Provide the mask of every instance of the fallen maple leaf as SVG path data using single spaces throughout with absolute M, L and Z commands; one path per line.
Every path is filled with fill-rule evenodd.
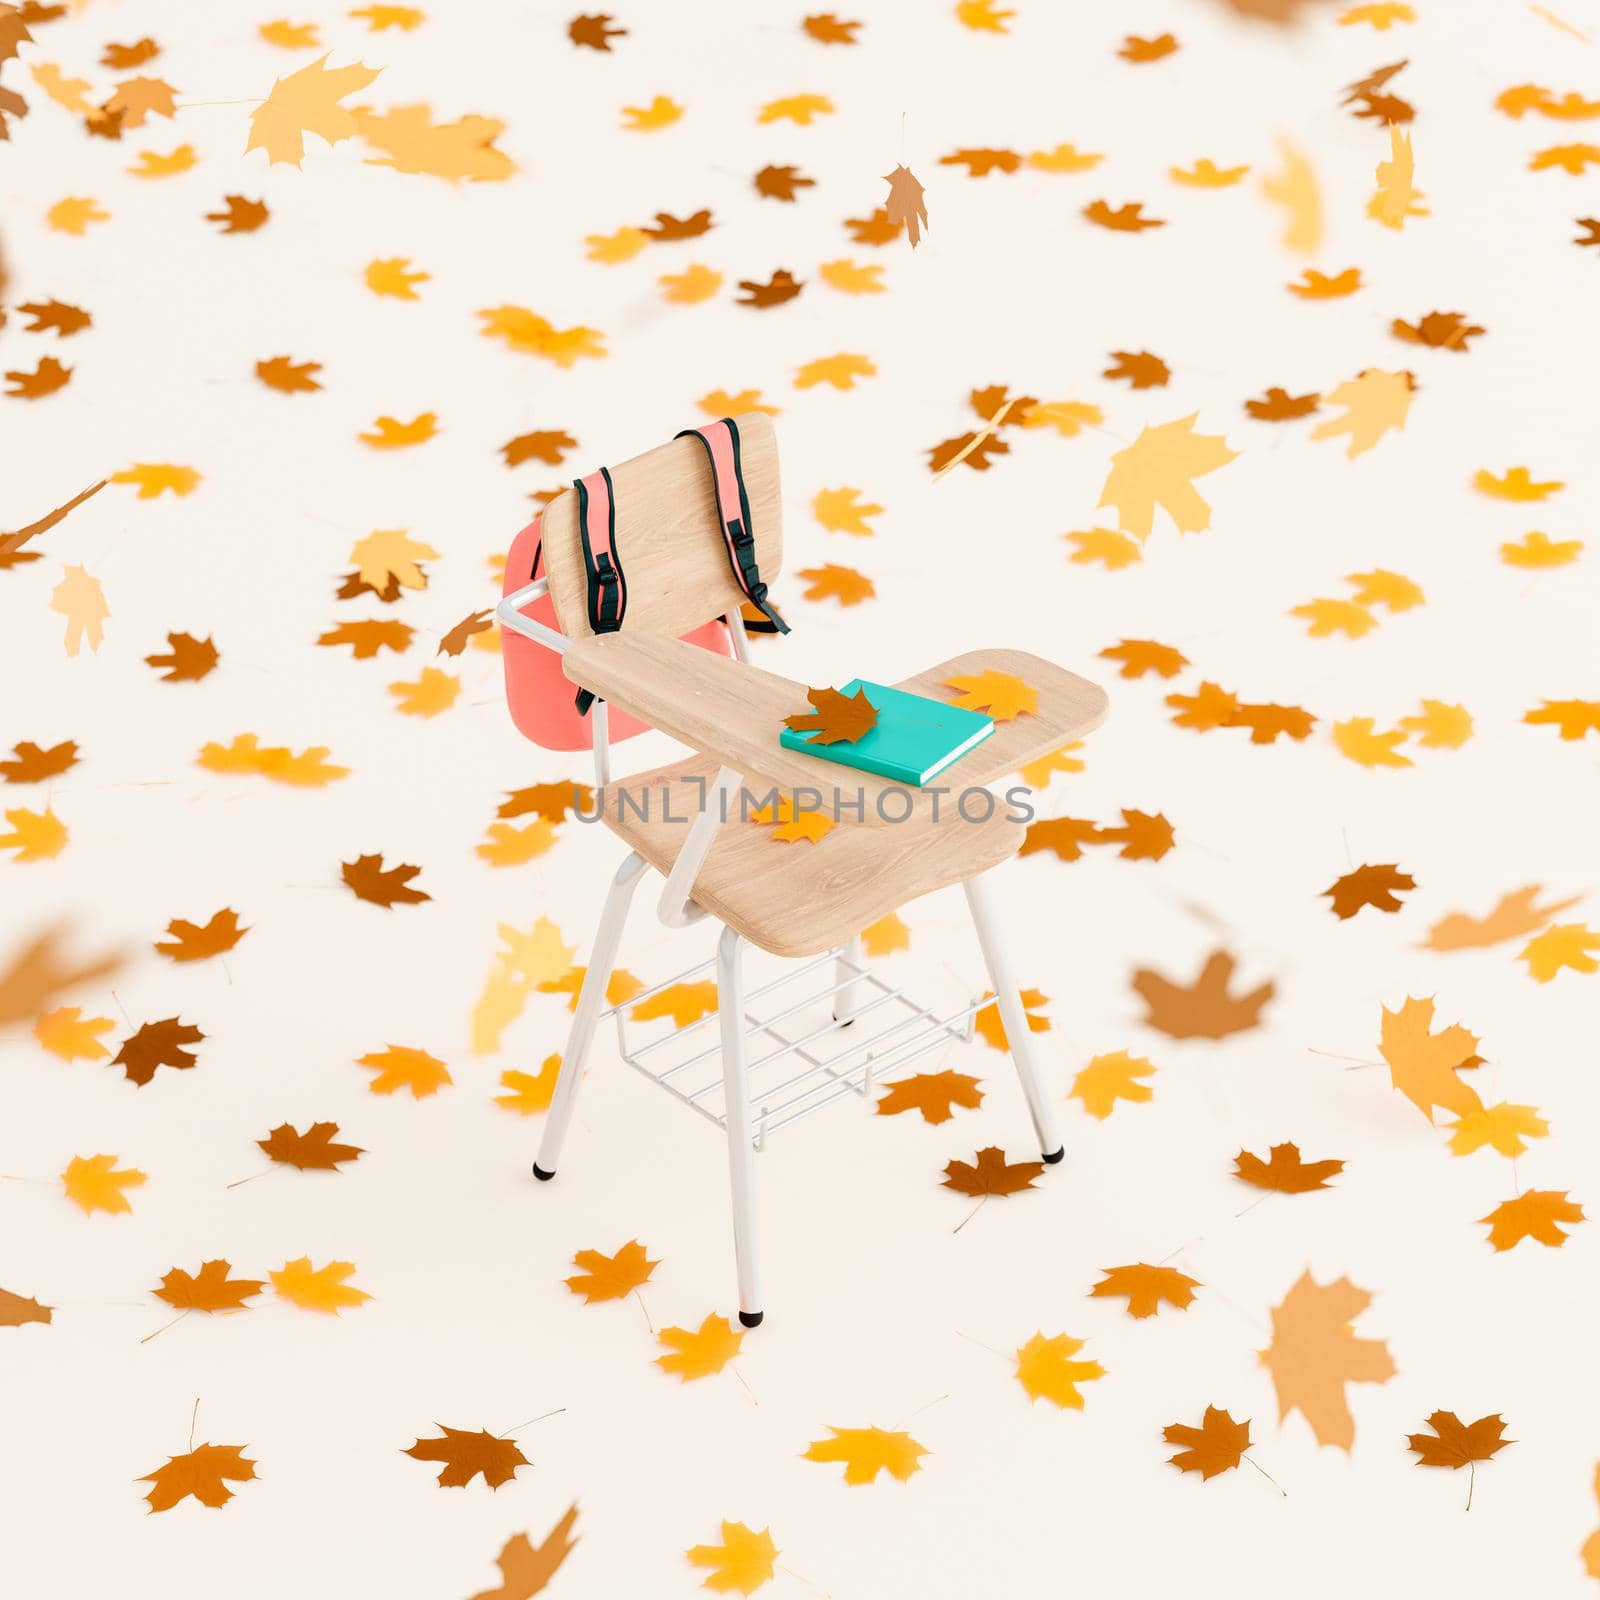
M 1594 952 L 1600 952 L 1600 933 L 1581 923 L 1566 923 L 1549 927 L 1529 941 L 1518 954 L 1518 959 L 1526 962 L 1530 976 L 1540 983 L 1549 983 L 1564 969 L 1587 975 L 1600 969 Z
M 883 1085 L 885 1092 L 875 1107 L 878 1115 L 893 1115 L 915 1110 L 920 1112 L 926 1123 L 941 1124 L 952 1119 L 954 1105 L 974 1109 L 982 1103 L 983 1093 L 976 1078 L 947 1069 L 939 1072 L 918 1074 Z
M 255 366 L 256 375 L 265 386 L 286 394 L 320 391 L 322 386 L 315 376 L 321 369 L 321 362 L 294 363 L 289 356 L 280 356 L 257 362 Z
M 345 1282 L 355 1270 L 354 1263 L 334 1260 L 314 1270 L 309 1256 L 286 1262 L 283 1268 L 269 1272 L 269 1278 L 276 1292 L 291 1303 L 303 1309 L 336 1315 L 344 1308 L 356 1306 L 372 1298 L 370 1294 Z
M 1439 951 L 1487 947 L 1536 932 L 1550 922 L 1556 914 L 1578 903 L 1578 897 L 1543 906 L 1537 903 L 1544 892 L 1541 885 L 1533 884 L 1504 894 L 1485 917 L 1478 919 L 1465 912 L 1448 913 L 1432 926 L 1422 947 Z
M 365 1151 L 360 1147 L 334 1142 L 333 1137 L 340 1129 L 335 1121 L 311 1123 L 303 1133 L 286 1122 L 270 1130 L 268 1137 L 257 1141 L 258 1147 L 275 1163 L 291 1166 L 302 1171 L 336 1171 L 340 1164 L 358 1159 Z
M 1116 53 L 1121 59 L 1134 64 L 1153 62 L 1173 53 L 1180 47 L 1173 33 L 1167 32 L 1150 38 L 1128 34 Z
M 725 1317 L 713 1314 L 704 1319 L 698 1330 L 669 1326 L 659 1331 L 658 1340 L 669 1352 L 654 1359 L 662 1370 L 686 1382 L 720 1373 L 740 1352 L 744 1335 L 743 1330 L 735 1330 Z
M 838 391 L 853 390 L 857 379 L 877 375 L 876 365 L 869 357 L 855 353 L 841 352 L 834 355 L 816 359 L 801 366 L 796 372 L 794 383 L 797 389 L 808 389 L 825 382 Z
M 1263 178 L 1261 188 L 1263 195 L 1283 208 L 1285 221 L 1281 242 L 1285 248 L 1305 254 L 1315 254 L 1322 240 L 1324 229 L 1322 197 L 1314 169 L 1304 154 L 1288 140 L 1280 136 L 1277 141 L 1278 152 L 1284 166 L 1281 171 Z
M 871 579 L 853 568 L 832 563 L 827 563 L 819 567 L 800 569 L 797 576 L 809 584 L 804 596 L 807 600 L 835 599 L 842 606 L 853 606 L 875 597 L 876 591 Z
M 1210 157 L 1203 157 L 1194 162 L 1190 169 L 1174 166 L 1168 168 L 1168 176 L 1174 181 L 1185 187 L 1206 189 L 1230 187 L 1242 181 L 1250 169 L 1247 165 L 1221 169 Z
M 836 689 L 808 687 L 806 693 L 813 710 L 788 716 L 783 720 L 790 730 L 814 735 L 806 742 L 819 745 L 856 742 L 877 725 L 878 712 L 862 688 L 852 696 L 846 696 Z
M 833 532 L 842 532 L 858 536 L 871 536 L 875 531 L 866 519 L 883 513 L 884 506 L 872 503 L 862 503 L 860 490 L 853 487 L 820 490 L 812 502 L 813 514 L 824 528 Z
M 227 1484 L 255 1479 L 255 1463 L 242 1454 L 246 1446 L 204 1443 L 186 1453 L 170 1457 L 165 1464 L 136 1481 L 151 1482 L 153 1486 L 146 1497 L 152 1512 L 168 1511 L 186 1497 L 193 1497 L 203 1505 L 215 1508 L 223 1505 L 234 1496 Z
M 239 927 L 237 912 L 225 908 L 214 913 L 205 925 L 201 925 L 182 919 L 174 919 L 166 925 L 171 942 L 156 942 L 153 949 L 177 963 L 197 961 L 223 954 L 234 948 L 249 929 Z
M 1134 390 L 1166 386 L 1171 379 L 1171 371 L 1165 362 L 1150 352 L 1111 351 L 1113 365 L 1101 373 L 1103 377 L 1113 379 L 1127 379 Z
M 550 1054 L 544 1059 L 538 1074 L 531 1074 L 508 1068 L 500 1074 L 500 1085 L 511 1092 L 494 1097 L 496 1104 L 522 1115 L 532 1115 L 548 1110 L 558 1081 L 562 1057 L 558 1054 Z
M 36 1298 L 26 1298 L 0 1288 L 0 1327 L 17 1327 L 32 1323 L 48 1324 L 52 1322 L 52 1307 L 42 1305 Z
M 495 182 L 508 180 L 516 171 L 514 162 L 494 144 L 506 126 L 500 119 L 469 114 L 447 123 L 435 123 L 426 104 L 410 104 L 377 112 L 361 106 L 353 110 L 357 133 L 364 143 L 382 154 L 369 156 L 365 164 L 389 168 L 402 173 L 432 176 L 450 181 Z
M 804 31 L 815 40 L 823 44 L 852 45 L 858 43 L 855 34 L 863 25 L 860 21 L 839 19 L 836 14 L 830 12 L 806 16 L 801 23 Z
M 253 201 L 239 195 L 226 195 L 223 202 L 224 210 L 204 214 L 204 220 L 220 223 L 222 234 L 235 234 L 252 233 L 264 225 L 269 216 L 268 209 L 262 201 Z
M 136 1169 L 121 1169 L 116 1166 L 117 1155 L 98 1154 L 92 1157 L 73 1157 L 60 1175 L 66 1197 L 88 1214 L 99 1210 L 112 1214 L 130 1213 L 132 1208 L 123 1191 L 147 1182 L 146 1174 Z
M 1363 286 L 1359 269 L 1353 267 L 1331 276 L 1310 268 L 1304 269 L 1300 282 L 1286 285 L 1291 292 L 1304 299 L 1328 299 L 1344 297 L 1355 292 Z
M 1017 151 L 1001 148 L 962 148 L 940 158 L 940 165 L 960 165 L 967 167 L 969 178 L 983 178 L 993 172 L 1014 173 L 1022 167 L 1022 157 Z
M 418 1460 L 443 1464 L 436 1482 L 442 1487 L 463 1487 L 479 1474 L 491 1490 L 512 1479 L 518 1467 L 530 1464 L 514 1440 L 500 1437 L 483 1430 L 473 1432 L 436 1424 L 442 1430 L 437 1438 L 419 1439 L 401 1453 Z
M 1463 1115 L 1451 1128 L 1450 1147 L 1454 1155 L 1466 1155 L 1488 1146 L 1510 1160 L 1528 1151 L 1527 1139 L 1547 1137 L 1550 1127 L 1533 1106 L 1501 1102 Z
M 124 957 L 114 951 L 79 965 L 64 958 L 60 947 L 65 935 L 62 923 L 42 929 L 18 947 L 8 961 L 0 965 L 0 1026 L 39 1017 L 56 997 L 92 979 L 107 976 L 120 968 Z
M 1112 463 L 1098 505 L 1117 507 L 1120 528 L 1143 540 L 1151 533 L 1156 506 L 1165 509 L 1180 532 L 1202 531 L 1210 526 L 1211 507 L 1194 488 L 1194 479 L 1220 468 L 1237 457 L 1221 435 L 1200 435 L 1193 432 L 1198 412 L 1168 423 L 1144 427 L 1135 442 L 1112 455 Z
M 51 298 L 51 301 L 22 303 L 16 308 L 19 313 L 32 319 L 24 330 L 31 333 L 54 332 L 59 338 L 67 338 L 90 326 L 93 320 L 91 313 Z
M 1342 1160 L 1326 1160 L 1308 1163 L 1303 1161 L 1296 1143 L 1273 1145 L 1265 1162 L 1250 1152 L 1242 1150 L 1235 1159 L 1236 1167 L 1235 1175 L 1247 1183 L 1265 1190 L 1288 1194 L 1306 1193 L 1328 1187 L 1326 1180 L 1342 1171 L 1344 1164 Z
M 141 1087 L 149 1083 L 160 1066 L 167 1066 L 177 1070 L 191 1069 L 197 1065 L 196 1055 L 187 1047 L 200 1043 L 206 1036 L 196 1027 L 183 1023 L 175 1016 L 156 1022 L 143 1024 L 123 1042 L 111 1064 L 123 1066 L 127 1080 Z
M 826 1463 L 844 1463 L 844 1482 L 848 1485 L 871 1484 L 882 1471 L 903 1482 L 920 1469 L 922 1456 L 930 1453 L 906 1432 L 881 1429 L 875 1426 L 842 1429 L 828 1425 L 831 1437 L 812 1442 L 802 1455 L 802 1459 Z
M 1380 162 L 1376 169 L 1377 187 L 1367 206 L 1367 215 L 1392 229 L 1401 230 L 1409 218 L 1430 215 L 1423 203 L 1424 196 L 1414 185 L 1414 159 L 1409 135 L 1401 132 L 1399 125 L 1390 125 L 1391 155 L 1388 161 Z
M 250 135 L 244 153 L 260 148 L 267 152 L 269 165 L 285 162 L 300 167 L 305 153 L 304 134 L 313 133 L 331 145 L 353 136 L 357 130 L 357 115 L 340 103 L 350 95 L 370 85 L 381 72 L 358 63 L 331 70 L 327 66 L 331 52 L 288 76 L 275 80 L 272 90 L 250 116 Z
M 1174 1267 L 1136 1263 L 1123 1266 L 1101 1269 L 1104 1277 L 1090 1289 L 1090 1297 L 1127 1298 L 1129 1315 L 1136 1319 L 1144 1319 L 1157 1314 L 1163 1302 L 1179 1310 L 1187 1309 L 1194 1299 L 1194 1290 L 1203 1285 Z
M 326 762 L 327 747 L 312 746 L 297 754 L 287 747 L 261 747 L 257 734 L 237 734 L 227 747 L 211 742 L 202 747 L 196 762 L 204 769 L 226 775 L 257 775 L 295 787 L 320 787 L 349 775 L 349 770 Z
M 705 1581 L 702 1587 L 720 1592 L 737 1592 L 747 1597 L 772 1578 L 779 1551 L 767 1528 L 757 1532 L 738 1522 L 724 1520 L 721 1524 L 721 1545 L 695 1545 L 686 1552 L 686 1558 L 693 1566 L 712 1569 Z
M 1203 1482 L 1225 1471 L 1237 1468 L 1251 1444 L 1249 1430 L 1251 1421 L 1235 1422 L 1227 1411 L 1208 1405 L 1198 1428 L 1180 1423 L 1164 1426 L 1162 1437 L 1166 1442 L 1186 1447 L 1167 1459 L 1183 1472 L 1200 1471 Z
M 332 648 L 349 645 L 352 649 L 354 660 L 374 659 L 382 649 L 401 654 L 408 649 L 415 631 L 410 625 L 395 619 L 364 619 L 338 623 L 317 637 L 317 646 Z
M 1267 388 L 1262 398 L 1247 400 L 1244 408 L 1248 414 L 1258 420 L 1271 421 L 1295 420 L 1316 412 L 1319 408 L 1320 396 L 1316 391 L 1299 396 L 1291 396 L 1280 385 Z
M 702 980 L 671 985 L 633 1006 L 629 1014 L 634 1020 L 643 1021 L 670 1018 L 677 1029 L 717 1011 L 717 992 L 715 981 Z
M 231 1278 L 231 1264 L 222 1258 L 203 1263 L 197 1275 L 174 1267 L 151 1293 L 178 1310 L 211 1313 L 244 1309 L 244 1302 L 261 1293 L 265 1286 L 263 1281 Z
M 563 1280 L 569 1289 L 583 1298 L 587 1305 L 623 1298 L 639 1289 L 650 1278 L 659 1262 L 648 1257 L 645 1247 L 634 1240 L 625 1244 L 609 1257 L 597 1250 L 587 1249 L 576 1252 L 572 1260 L 583 1272 Z
M 1119 676 L 1129 679 L 1141 678 L 1152 672 L 1165 679 L 1174 677 L 1191 664 L 1179 649 L 1150 640 L 1133 640 L 1124 638 L 1117 644 L 1098 651 L 1100 658 L 1121 662 Z
M 1244 995 L 1234 996 L 1229 992 L 1236 961 L 1229 953 L 1219 950 L 1209 956 L 1192 984 L 1185 986 L 1174 982 L 1149 969 L 1136 969 L 1131 984 L 1147 1005 L 1146 1025 L 1177 1039 L 1194 1038 L 1219 1039 L 1260 1025 L 1260 1011 L 1276 992 L 1270 979 Z
M 38 1016 L 33 1027 L 33 1036 L 42 1047 L 64 1060 L 87 1059 L 104 1059 L 110 1052 L 97 1036 L 115 1028 L 114 1020 L 103 1017 L 84 1017 L 79 1005 L 61 1007 Z
M 614 19 L 608 14 L 584 14 L 572 19 L 568 26 L 568 37 L 574 45 L 608 53 L 611 49 L 610 39 L 627 35 L 628 29 L 612 26 Z
M 401 1089 L 408 1089 L 416 1100 L 432 1095 L 453 1082 L 446 1064 L 423 1049 L 390 1045 L 380 1052 L 372 1052 L 357 1059 L 357 1064 L 374 1070 L 376 1075 L 367 1085 L 376 1094 L 391 1094 Z
M 220 655 L 210 636 L 203 640 L 184 632 L 168 632 L 168 651 L 144 657 L 145 663 L 151 667 L 167 669 L 161 674 L 161 682 L 196 682 L 206 677 L 218 664 Z
M 1317 424 L 1310 435 L 1313 440 L 1348 436 L 1347 460 L 1373 449 L 1387 433 L 1404 429 L 1414 392 L 1408 373 L 1368 368 L 1356 378 L 1338 385 L 1325 396 L 1329 405 L 1344 408 L 1343 414 Z
M 202 475 L 191 467 L 170 463 L 136 463 L 128 468 L 111 475 L 109 482 L 134 485 L 137 489 L 139 499 L 154 499 L 166 492 L 178 497 L 185 497 L 192 493 L 202 480 Z
M 1570 1225 L 1586 1220 L 1582 1206 L 1569 1200 L 1567 1191 L 1529 1190 L 1511 1200 L 1504 1202 L 1479 1221 L 1490 1226 L 1489 1241 L 1496 1252 L 1510 1250 L 1528 1237 L 1548 1247 L 1559 1248 L 1569 1238 L 1560 1225 Z
M 577 1506 L 572 1505 L 538 1547 L 533 1546 L 525 1533 L 519 1533 L 508 1539 L 496 1560 L 503 1579 L 496 1588 L 479 1592 L 470 1600 L 529 1600 L 544 1590 L 570 1554 L 576 1543 L 570 1536 L 577 1516 Z
M 1333 913 L 1341 920 L 1349 919 L 1368 905 L 1380 911 L 1395 912 L 1402 906 L 1397 894 L 1416 888 L 1415 880 L 1392 864 L 1360 866 L 1337 879 L 1321 896 L 1331 899 Z
M 757 124 L 768 124 L 782 120 L 791 121 L 801 126 L 809 126 L 817 115 L 833 114 L 835 107 L 828 97 L 815 93 L 801 93 L 775 99 L 762 106 L 756 117 Z
M 819 263 L 818 276 L 831 287 L 845 293 L 856 294 L 885 293 L 887 287 L 882 281 L 883 266 L 879 264 L 857 264 L 846 258 Z
M 1044 1398 L 1064 1409 L 1084 1409 L 1084 1399 L 1078 1387 L 1080 1383 L 1095 1381 L 1105 1376 L 1105 1368 L 1097 1361 L 1080 1361 L 1072 1359 L 1084 1347 L 1084 1341 L 1062 1334 L 1048 1337 L 1036 1332 L 1015 1352 L 1016 1378 L 1032 1401 Z
M 1460 1118 L 1482 1110 L 1482 1102 L 1475 1090 L 1460 1080 L 1456 1073 L 1467 1064 L 1476 1064 L 1479 1039 L 1459 1023 L 1433 1033 L 1434 999 L 1407 998 L 1397 1012 L 1383 1007 L 1379 1050 L 1389 1066 L 1392 1084 L 1433 1123 L 1435 1107 L 1447 1109 Z
M 1009 1163 L 1000 1147 L 990 1146 L 978 1151 L 973 1164 L 954 1159 L 946 1165 L 942 1186 L 972 1197 L 1009 1196 L 1031 1187 L 1034 1180 L 1042 1173 L 1044 1164 L 1040 1161 Z
M 1089 1114 L 1103 1120 L 1111 1115 L 1118 1099 L 1142 1104 L 1153 1099 L 1154 1089 L 1138 1080 L 1154 1075 L 1156 1069 L 1148 1060 L 1131 1056 L 1125 1049 L 1098 1055 L 1076 1074 L 1068 1097 L 1080 1100 Z
M 1584 738 L 1589 732 L 1600 732 L 1600 701 L 1546 700 L 1539 707 L 1524 714 L 1523 723 L 1530 725 L 1552 725 L 1557 727 L 1563 741 L 1573 741 Z
M 815 180 L 804 176 L 797 167 L 790 165 L 769 165 L 761 169 L 754 175 L 753 182 L 756 191 L 764 197 L 794 203 L 799 189 L 815 186 Z
M 372 431 L 357 433 L 357 439 L 374 449 L 388 450 L 412 447 L 435 437 L 438 431 L 436 413 L 424 412 L 407 422 L 383 414 L 375 419 Z
M 1334 742 L 1341 754 L 1367 768 L 1406 768 L 1414 765 L 1410 758 L 1399 753 L 1398 747 L 1409 737 L 1404 727 L 1382 732 L 1376 731 L 1373 717 L 1355 717 L 1334 724 L 1332 731 Z
M 0 761 L 0 779 L 8 783 L 19 784 L 44 782 L 69 770 L 78 762 L 77 743 L 71 740 L 63 741 L 47 749 L 32 741 L 23 740 L 13 745 L 13 759 Z
M 1143 202 L 1126 203 L 1114 209 L 1104 199 L 1096 199 L 1083 208 L 1082 215 L 1092 223 L 1112 231 L 1139 233 L 1154 228 L 1165 227 L 1166 221 L 1143 215 Z
M 4 372 L 4 378 L 13 385 L 8 392 L 13 398 L 40 399 L 58 391 L 67 385 L 74 369 L 66 367 L 55 358 L 47 356 L 39 360 L 33 371 L 13 370 Z
M 890 218 L 886 208 L 878 208 L 867 218 L 845 220 L 845 226 L 849 229 L 853 243 L 879 247 L 886 246 L 898 238 L 905 229 L 905 223 Z
M 983 998 L 990 1003 L 980 1007 L 974 1017 L 974 1030 L 991 1049 L 1009 1051 L 1010 1045 L 998 1005 L 994 1000 L 992 991 L 988 991 Z M 1049 997 L 1035 987 L 1020 990 L 1019 995 L 1030 1033 L 1050 1031 L 1051 1025 L 1049 1018 L 1041 1014 L 1042 1007 L 1049 1003 Z
M 441 714 L 453 705 L 459 693 L 461 685 L 459 678 L 433 667 L 423 667 L 417 680 L 412 681 L 400 680 L 388 685 L 388 692 L 398 700 L 396 709 L 403 714 L 430 717 Z
M 3 815 L 12 828 L 10 832 L 0 834 L 0 849 L 15 849 L 15 862 L 34 862 L 53 858 L 59 855 L 67 842 L 69 835 L 66 827 L 48 806 L 42 813 L 22 808 L 7 809 Z
M 1499 1450 L 1514 1442 L 1503 1438 L 1505 1423 L 1499 1414 L 1487 1415 L 1470 1424 L 1463 1424 L 1455 1413 L 1441 1410 L 1433 1413 L 1425 1420 L 1432 1432 L 1407 1435 L 1408 1446 L 1418 1457 L 1417 1465 L 1458 1470 L 1492 1458 Z

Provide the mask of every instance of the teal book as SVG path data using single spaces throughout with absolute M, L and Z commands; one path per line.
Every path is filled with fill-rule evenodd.
M 862 690 L 878 712 L 878 723 L 857 741 L 814 746 L 815 733 L 782 729 L 782 746 L 911 785 L 923 785 L 994 732 L 992 717 L 911 693 L 856 679 L 842 686 L 839 692 L 848 698 Z

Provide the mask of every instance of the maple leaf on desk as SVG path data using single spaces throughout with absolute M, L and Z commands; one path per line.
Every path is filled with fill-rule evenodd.
M 856 742 L 878 724 L 878 713 L 863 689 L 858 689 L 854 696 L 846 696 L 836 689 L 808 687 L 806 692 L 813 711 L 791 715 L 785 719 L 786 726 L 794 731 L 814 734 L 808 743 L 823 745 Z
M 657 1338 L 669 1353 L 654 1359 L 664 1373 L 674 1375 L 686 1382 L 720 1373 L 740 1352 L 744 1335 L 743 1330 L 735 1330 L 725 1317 L 713 1314 L 707 1316 L 696 1331 L 676 1326 L 663 1328 Z

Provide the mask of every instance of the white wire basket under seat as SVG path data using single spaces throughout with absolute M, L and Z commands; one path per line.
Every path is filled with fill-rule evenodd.
M 768 1135 L 849 1093 L 865 1098 L 890 1074 L 943 1045 L 971 1041 L 984 997 L 974 998 L 943 1015 L 920 1004 L 841 947 L 809 959 L 747 993 L 745 1010 L 747 1070 L 754 1147 L 761 1150 Z M 653 1022 L 629 1021 L 627 1012 L 665 989 L 714 974 L 714 956 L 600 1013 L 615 1018 L 620 1053 L 628 1064 L 718 1126 L 727 1129 L 719 1015 L 716 1010 L 684 1026 L 658 1030 Z M 846 1016 L 834 1018 L 835 1004 L 849 1004 Z M 648 1034 L 641 1042 L 630 1043 L 630 1035 Z

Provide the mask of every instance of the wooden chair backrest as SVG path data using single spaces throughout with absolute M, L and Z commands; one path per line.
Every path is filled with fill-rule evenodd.
M 627 605 L 622 631 L 679 636 L 742 605 L 744 596 L 734 580 L 720 527 L 710 466 L 702 442 L 691 437 L 676 439 L 610 468 L 615 504 L 615 542 L 626 581 Z M 771 419 L 761 412 L 737 416 L 741 459 L 762 580 L 770 584 L 780 571 L 782 553 L 780 488 L 777 443 Z M 570 488 L 549 504 L 542 516 L 543 557 L 559 629 L 573 640 L 590 636 L 576 491 Z

